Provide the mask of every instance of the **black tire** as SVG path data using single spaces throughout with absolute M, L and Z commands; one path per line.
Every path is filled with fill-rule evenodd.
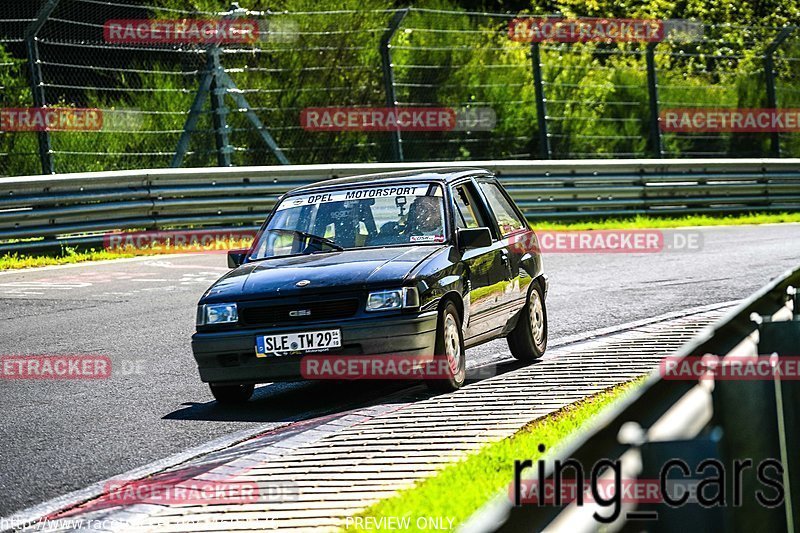
M 254 384 L 238 385 L 224 385 L 209 383 L 210 390 L 215 399 L 221 404 L 232 405 L 246 403 L 251 397 L 254 391 Z
M 525 362 L 532 362 L 540 358 L 544 355 L 547 345 L 547 314 L 543 292 L 539 283 L 534 281 L 531 285 L 525 305 L 515 327 L 507 337 L 507 341 L 512 355 L 518 360 Z
M 459 389 L 464 383 L 466 376 L 466 361 L 460 315 L 456 306 L 453 302 L 447 302 L 440 312 L 437 327 L 433 370 L 434 376 L 426 380 L 428 387 L 433 390 L 443 392 L 450 392 Z

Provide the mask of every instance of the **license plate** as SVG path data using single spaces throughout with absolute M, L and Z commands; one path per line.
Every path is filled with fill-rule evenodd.
M 341 347 L 341 334 L 339 329 L 324 330 L 261 336 L 256 336 L 256 356 L 264 357 L 295 352 L 309 352 L 326 351 L 330 349 Z

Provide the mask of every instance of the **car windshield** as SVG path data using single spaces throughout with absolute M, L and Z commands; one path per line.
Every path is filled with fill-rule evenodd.
M 421 183 L 415 184 L 353 187 L 330 191 L 289 196 L 278 205 L 268 225 L 259 236 L 250 259 L 255 260 L 270 257 L 336 251 L 364 247 L 429 244 L 443 243 L 446 239 L 444 222 L 445 214 L 442 188 L 439 184 Z

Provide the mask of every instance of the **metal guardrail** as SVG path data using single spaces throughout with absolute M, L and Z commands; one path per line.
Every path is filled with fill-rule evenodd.
M 23 251 L 63 245 L 98 243 L 98 234 L 115 230 L 205 227 L 255 226 L 263 220 L 279 195 L 294 187 L 330 178 L 367 173 L 442 167 L 482 167 L 496 172 L 529 219 L 591 218 L 645 214 L 731 213 L 757 211 L 795 211 L 800 209 L 800 159 L 707 159 L 673 160 L 646 159 L 642 160 L 484 161 L 467 162 L 312 165 L 142 170 L 0 178 L 0 251 Z M 15 242 L 35 238 L 44 240 Z
M 591 515 L 595 512 L 608 517 L 610 507 L 603 508 L 592 502 L 580 506 L 575 502 L 562 506 L 527 504 L 514 506 L 507 490 L 483 507 L 461 528 L 461 532 L 508 531 L 642 531 L 796 531 L 800 524 L 800 387 L 800 381 L 786 379 L 750 380 L 682 381 L 662 379 L 657 370 L 644 385 L 598 422 L 595 430 L 580 436 L 555 457 L 546 459 L 545 479 L 553 481 L 554 460 L 576 460 L 588 473 L 599 460 L 620 461 L 624 479 L 656 479 L 662 467 L 671 459 L 683 460 L 693 467 L 705 459 L 720 461 L 727 468 L 725 486 L 730 491 L 734 476 L 741 475 L 744 498 L 739 505 L 728 491 L 725 505 L 707 508 L 691 503 L 681 507 L 671 507 L 664 503 L 623 503 L 619 519 L 609 524 L 602 524 Z M 723 357 L 751 357 L 755 355 L 800 356 L 800 296 L 794 288 L 800 287 L 800 267 L 776 279 L 740 305 L 718 323 L 702 332 L 674 355 L 691 361 L 708 353 Z M 771 472 L 769 476 L 783 483 L 785 494 L 784 503 L 771 509 L 759 504 L 753 496 L 754 486 L 773 498 L 776 491 L 755 484 L 755 468 L 764 459 L 779 459 L 784 469 L 783 474 Z M 731 471 L 734 460 L 745 458 L 753 460 L 749 473 L 739 474 Z M 659 521 L 645 521 L 631 512 L 656 512 Z M 717 474 L 710 469 L 684 478 L 700 479 Z M 537 466 L 524 472 L 537 473 Z

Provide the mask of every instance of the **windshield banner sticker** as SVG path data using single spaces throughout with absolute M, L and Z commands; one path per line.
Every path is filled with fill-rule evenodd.
M 392 186 L 361 189 L 350 189 L 338 191 L 305 195 L 287 199 L 278 206 L 276 210 L 278 211 L 294 207 L 321 204 L 321 203 L 338 202 L 353 200 L 360 200 L 386 197 L 409 196 L 425 196 L 431 185 L 426 184 L 418 185 Z
M 411 235 L 410 238 L 410 242 L 444 242 L 444 235 Z

